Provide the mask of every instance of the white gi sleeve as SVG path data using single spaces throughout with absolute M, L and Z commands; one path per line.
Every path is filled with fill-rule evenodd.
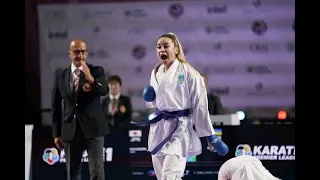
M 235 161 L 233 157 L 232 159 L 230 159 L 224 163 L 222 165 L 219 170 L 218 175 L 218 180 L 231 180 L 233 172 L 236 170 L 237 166 L 234 166 L 235 164 L 231 162 Z
M 218 176 L 218 180 L 228 180 L 232 178 L 227 178 L 226 173 L 225 175 L 223 171 L 219 171 Z
M 190 77 L 189 84 L 189 88 L 191 99 L 192 107 L 193 111 L 192 120 L 194 123 L 196 132 L 199 137 L 203 137 L 213 135 L 215 134 L 210 118 L 209 112 L 208 109 L 208 104 L 207 93 L 204 81 L 200 75 L 195 75 L 197 76 Z

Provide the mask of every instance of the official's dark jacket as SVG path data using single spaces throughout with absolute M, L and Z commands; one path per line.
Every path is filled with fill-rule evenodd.
M 112 118 L 114 121 L 114 126 L 115 128 L 124 127 L 128 127 L 130 123 L 131 119 L 132 111 L 132 107 L 130 97 L 124 95 L 120 95 L 119 99 L 118 100 L 118 105 L 117 107 L 118 111 L 112 116 L 111 112 L 109 110 L 109 104 L 111 100 L 109 96 L 102 100 L 102 107 L 109 124 L 110 126 Z
M 220 99 L 219 96 L 209 93 L 208 92 L 207 98 L 208 96 L 208 106 L 209 114 L 212 115 L 224 114 L 225 113 Z
M 81 72 L 79 81 L 78 90 L 77 92 L 73 92 L 71 83 L 72 81 L 71 70 L 71 66 L 63 70 L 56 72 L 55 77 L 52 94 L 52 127 L 53 137 L 60 137 L 64 140 L 72 140 L 77 124 L 79 124 L 85 137 L 90 138 L 101 136 L 103 136 L 109 133 L 108 123 L 101 107 L 100 96 L 106 95 L 108 92 L 108 88 L 106 84 L 104 69 L 99 66 L 94 66 L 90 64 L 87 64 L 92 76 L 94 77 L 94 83 L 90 85 L 86 79 L 84 73 Z M 62 104 L 63 101 L 63 108 Z

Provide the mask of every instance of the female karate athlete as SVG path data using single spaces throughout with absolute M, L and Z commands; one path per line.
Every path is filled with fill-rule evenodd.
M 240 155 L 242 156 L 235 157 L 230 159 L 223 164 L 220 168 L 218 175 L 218 180 L 279 180 L 279 178 L 274 177 L 263 165 L 259 159 L 253 156 L 247 155 Z
M 202 153 L 200 137 L 208 137 L 209 144 L 212 145 L 218 141 L 223 143 L 227 147 L 220 139 L 215 137 L 215 132 L 212 126 L 208 109 L 207 94 L 204 81 L 200 74 L 186 61 L 182 47 L 176 35 L 172 33 L 161 35 L 157 40 L 156 45 L 156 51 L 160 61 L 152 71 L 151 76 L 150 84 L 156 95 L 154 100 L 146 103 L 148 108 L 155 108 L 155 113 L 156 117 L 149 121 L 150 127 L 148 141 L 148 149 L 151 153 L 153 166 L 158 180 L 180 180 L 184 173 L 186 165 L 186 158 L 189 156 L 196 156 Z M 193 128 L 194 124 L 195 130 Z

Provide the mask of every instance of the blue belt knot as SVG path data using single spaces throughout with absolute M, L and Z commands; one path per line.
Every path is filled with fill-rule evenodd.
M 156 154 L 162 147 L 172 136 L 175 131 L 177 130 L 179 123 L 179 117 L 187 116 L 190 114 L 191 110 L 189 109 L 182 110 L 170 112 L 166 111 L 161 111 L 157 109 L 155 109 L 154 114 L 157 115 L 157 116 L 152 119 L 148 121 L 136 122 L 130 122 L 139 126 L 147 126 L 155 123 L 163 119 L 163 120 L 167 120 L 172 119 L 174 120 L 176 124 L 175 125 L 174 130 L 170 133 L 168 137 L 167 137 L 153 150 L 151 152 L 152 155 Z

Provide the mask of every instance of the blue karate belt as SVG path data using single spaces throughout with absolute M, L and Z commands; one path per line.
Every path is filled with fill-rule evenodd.
M 176 124 L 173 131 L 169 134 L 169 136 L 164 139 L 156 148 L 151 151 L 152 156 L 153 155 L 157 153 L 168 140 L 172 137 L 173 133 L 177 130 L 179 123 L 179 117 L 181 117 L 188 116 L 192 110 L 188 109 L 177 111 L 170 112 L 166 111 L 161 111 L 157 109 L 156 108 L 154 114 L 157 115 L 157 116 L 152 119 L 148 121 L 136 122 L 130 122 L 139 126 L 148 126 L 157 122 L 163 119 L 166 120 L 170 119 L 174 119 Z

